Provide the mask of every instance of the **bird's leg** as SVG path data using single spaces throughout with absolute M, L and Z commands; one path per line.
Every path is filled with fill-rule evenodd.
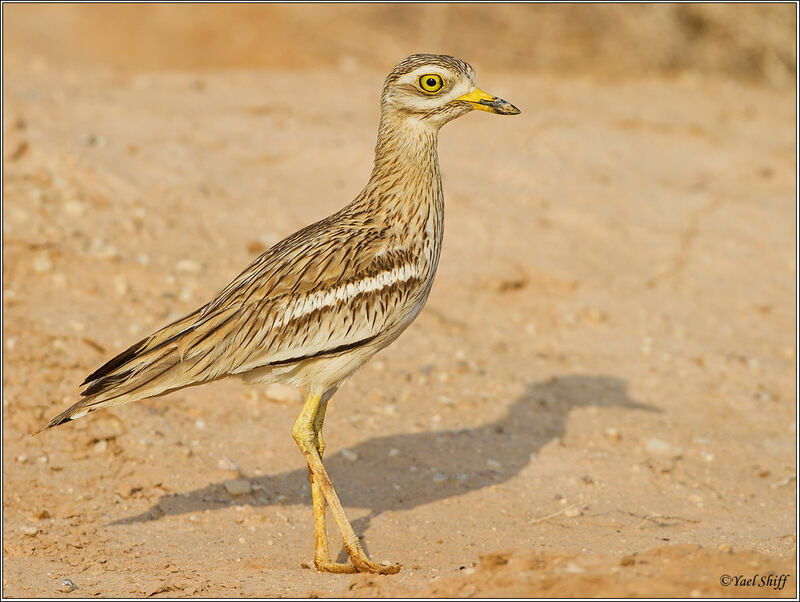
M 388 574 L 397 573 L 400 569 L 400 565 L 387 565 L 375 563 L 369 559 L 363 550 L 356 534 L 346 517 L 342 506 L 322 462 L 318 446 L 321 440 L 317 428 L 321 429 L 324 418 L 323 397 L 310 392 L 292 429 L 292 435 L 306 459 L 310 473 L 315 519 L 315 564 L 319 570 L 338 573 L 355 571 Z M 342 537 L 344 548 L 351 560 L 352 566 L 331 562 L 328 557 L 325 533 L 325 500 L 330 507 Z
M 314 540 L 314 564 L 317 569 L 338 573 L 351 573 L 356 571 L 353 565 L 331 562 L 327 541 L 326 516 L 325 497 L 319 482 L 315 480 L 313 472 L 309 466 L 309 478 L 311 486 L 315 533 Z M 312 425 L 314 436 L 314 446 L 322 461 L 325 447 L 322 431 L 328 401 L 336 389 L 332 389 L 324 394 L 320 400 L 312 420 Z

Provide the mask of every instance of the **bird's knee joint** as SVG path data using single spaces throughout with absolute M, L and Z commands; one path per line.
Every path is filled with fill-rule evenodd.
M 295 441 L 302 446 L 311 444 L 313 441 L 313 431 L 305 425 L 301 424 L 295 424 L 292 428 L 291 434 Z

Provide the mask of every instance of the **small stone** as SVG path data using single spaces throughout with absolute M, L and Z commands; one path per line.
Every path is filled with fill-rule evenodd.
M 49 518 L 51 518 L 51 515 L 48 510 L 44 509 L 43 509 L 34 513 L 33 517 L 37 520 L 41 520 Z
M 720 543 L 717 547 L 718 551 L 723 552 L 721 553 L 731 554 L 733 550 L 731 545 L 730 545 L 726 543 Z
M 651 438 L 646 441 L 646 450 L 650 453 L 662 456 L 668 456 L 673 453 L 673 449 L 670 444 L 662 440 L 655 438 Z
M 175 267 L 178 272 L 187 273 L 199 273 L 201 270 L 201 266 L 198 262 L 188 259 L 183 259 L 178 261 Z
M 28 460 L 28 456 L 25 454 L 21 454 L 16 457 L 16 461 L 19 463 L 26 463 Z
M 710 463 L 710 462 L 714 461 L 715 457 L 714 454 L 710 453 L 706 451 L 702 451 L 701 454 L 701 458 L 702 456 L 703 460 Z
M 501 464 L 501 463 L 493 459 L 487 459 L 486 464 L 491 468 L 496 469 L 500 469 L 502 465 Z
M 113 245 L 107 244 L 105 240 L 101 238 L 93 238 L 90 244 L 90 252 L 97 257 L 101 259 L 111 260 L 119 257 L 119 252 Z
M 565 510 L 564 515 L 565 517 L 572 518 L 579 516 L 583 513 L 577 508 L 572 507 Z
M 614 442 L 617 442 L 621 440 L 621 435 L 619 431 L 616 427 L 608 427 L 604 432 L 604 436 L 608 439 Z
M 80 202 L 76 201 L 69 201 L 64 206 L 64 211 L 69 215 L 75 217 L 79 217 L 85 214 L 86 208 L 84 204 Z
M 53 264 L 49 256 L 45 253 L 38 256 L 34 258 L 32 267 L 35 272 L 40 273 L 45 273 L 50 272 L 53 268 Z
M 95 443 L 93 448 L 95 453 L 103 453 L 107 450 L 108 446 L 107 440 L 105 439 L 101 439 Z
M 195 426 L 198 430 L 202 430 L 205 429 L 206 425 L 205 421 L 201 419 L 197 419 L 195 422 Z
M 39 531 L 38 527 L 31 525 L 25 525 L 20 527 L 20 531 L 25 535 L 31 537 L 37 535 Z
M 358 458 L 358 454 L 348 449 L 343 449 L 340 453 L 344 458 L 350 461 L 356 461 Z
M 399 450 L 395 448 L 391 448 L 388 453 L 388 454 L 390 457 L 394 457 L 400 454 L 400 450 Z
M 246 479 L 232 479 L 224 482 L 224 486 L 229 495 L 236 496 L 248 494 L 251 492 L 252 488 L 250 481 Z
M 122 296 L 128 293 L 129 289 L 128 279 L 122 274 L 118 274 L 112 277 L 112 284 L 115 292 L 118 296 Z
M 635 563 L 635 558 L 632 556 L 624 556 L 620 561 L 620 565 L 623 566 L 633 566 Z
M 437 472 L 432 476 L 432 480 L 435 482 L 441 482 L 445 481 L 449 478 L 447 474 L 441 472 Z
M 704 502 L 703 498 L 701 496 L 694 494 L 693 494 L 688 497 L 689 501 L 699 506 L 702 506 Z
M 241 472 L 239 467 L 235 461 L 223 455 L 218 461 L 218 467 L 220 470 L 232 472 L 239 473 Z
M 66 578 L 61 581 L 59 591 L 65 593 L 69 593 L 78 589 L 78 587 L 70 578 Z

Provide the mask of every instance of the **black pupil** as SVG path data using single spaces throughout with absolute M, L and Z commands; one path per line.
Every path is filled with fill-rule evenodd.
M 426 80 L 427 85 L 430 87 L 435 87 L 437 84 L 437 80 L 431 77 Z

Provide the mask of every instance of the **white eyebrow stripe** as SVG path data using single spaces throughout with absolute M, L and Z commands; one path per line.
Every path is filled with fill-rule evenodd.
M 326 291 L 318 291 L 307 296 L 293 300 L 287 305 L 283 314 L 276 319 L 270 328 L 276 328 L 322 308 L 332 306 L 342 302 L 346 302 L 361 294 L 373 292 L 393 285 L 399 282 L 407 282 L 418 275 L 417 267 L 413 264 L 407 263 L 371 277 L 341 285 Z

